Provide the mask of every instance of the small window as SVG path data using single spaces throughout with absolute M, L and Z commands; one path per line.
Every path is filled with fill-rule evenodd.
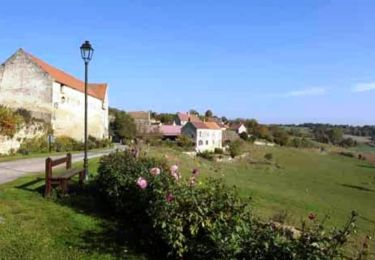
M 209 143 L 208 139 L 206 142 L 206 145 L 210 144 Z
M 199 140 L 198 145 L 201 146 L 203 145 L 203 141 L 201 140 Z
M 64 89 L 65 85 L 61 84 L 60 87 L 60 93 L 63 94 L 64 94 Z
M 65 99 L 66 101 L 65 97 L 61 97 L 61 103 L 65 103 Z

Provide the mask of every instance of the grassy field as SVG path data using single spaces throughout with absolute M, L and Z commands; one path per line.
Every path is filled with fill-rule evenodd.
M 181 166 L 183 175 L 188 177 L 192 168 L 199 168 L 203 178 L 210 176 L 222 178 L 229 184 L 238 186 L 242 196 L 251 198 L 255 214 L 266 220 L 283 211 L 289 212 L 286 222 L 300 227 L 301 220 L 306 218 L 310 212 L 315 212 L 321 220 L 325 215 L 331 216 L 326 225 L 333 226 L 342 226 L 353 209 L 359 211 L 358 233 L 350 248 L 358 246 L 365 235 L 374 235 L 375 229 L 375 167 L 367 162 L 331 153 L 322 153 L 317 150 L 306 150 L 276 147 L 259 147 L 248 144 L 244 150 L 249 153 L 248 157 L 230 162 L 213 162 L 198 158 L 192 158 L 176 149 L 164 147 L 152 147 L 142 150 L 150 155 L 166 158 L 171 164 L 176 163 Z M 0 259 L 112 259 L 120 255 L 128 259 L 138 259 L 147 258 L 142 250 L 132 246 L 131 236 L 127 236 L 102 209 L 102 205 L 95 200 L 95 191 L 85 192 L 75 191 L 65 199 L 56 201 L 43 198 L 41 194 L 45 182 L 36 176 L 30 176 L 0 186 Z M 273 153 L 273 158 L 270 164 L 263 163 L 265 153 Z M 94 173 L 97 167 L 98 159 L 90 161 L 90 172 Z M 375 244 L 372 242 L 372 257 L 375 258 Z
M 374 236 L 375 232 L 375 166 L 366 162 L 336 154 L 322 153 L 317 150 L 307 150 L 277 147 L 260 147 L 248 145 L 245 150 L 250 153 L 248 158 L 233 162 L 212 162 L 202 159 L 190 159 L 188 155 L 177 153 L 169 148 L 157 149 L 151 148 L 148 152 L 154 155 L 163 155 L 171 161 L 182 166 L 184 171 L 187 175 L 193 167 L 200 167 L 203 176 L 214 176 L 222 178 L 229 184 L 237 186 L 243 196 L 251 197 L 255 213 L 264 218 L 270 218 L 283 211 L 288 211 L 286 222 L 293 225 L 300 226 L 301 220 L 305 219 L 310 212 L 316 213 L 322 219 L 328 214 L 329 218 L 326 223 L 329 226 L 342 226 L 352 210 L 357 210 L 360 215 L 358 222 L 358 233 L 357 242 L 366 235 Z M 273 153 L 273 165 L 266 165 L 261 163 L 266 153 Z

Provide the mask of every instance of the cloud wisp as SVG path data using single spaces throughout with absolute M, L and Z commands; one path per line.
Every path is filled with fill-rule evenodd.
M 299 97 L 314 96 L 318 96 L 326 94 L 326 89 L 321 87 L 312 87 L 314 88 L 309 88 L 298 90 L 291 91 L 281 95 L 281 96 L 286 97 Z
M 371 82 L 369 83 L 359 83 L 355 85 L 352 89 L 352 92 L 357 93 L 371 91 L 375 91 L 375 82 Z

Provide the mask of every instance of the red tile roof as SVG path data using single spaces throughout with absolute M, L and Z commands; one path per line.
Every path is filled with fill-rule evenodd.
M 44 71 L 50 75 L 56 81 L 66 86 L 74 89 L 84 93 L 84 82 L 68 74 L 63 71 L 52 66 L 38 58 L 28 53 L 26 53 L 31 59 L 34 62 Z M 104 101 L 107 89 L 107 84 L 103 83 L 99 84 L 93 84 L 89 83 L 88 86 L 88 95 Z
M 219 130 L 222 128 L 215 122 L 205 122 L 205 125 L 210 129 L 215 129 Z
M 186 121 L 197 122 L 201 122 L 201 121 L 198 116 L 194 115 L 195 114 L 185 113 L 178 113 L 177 115 L 181 122 L 182 121 Z

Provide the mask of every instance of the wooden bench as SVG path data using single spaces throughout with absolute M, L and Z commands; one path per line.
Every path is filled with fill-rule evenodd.
M 69 153 L 64 157 L 53 160 L 50 158 L 46 158 L 45 173 L 45 196 L 49 196 L 52 190 L 52 185 L 57 185 L 61 188 L 64 193 L 68 191 L 68 183 L 74 175 L 79 175 L 79 184 L 82 185 L 84 180 L 85 174 L 84 169 L 72 169 L 72 155 Z M 57 176 L 53 176 L 53 172 L 52 171 L 53 167 L 60 165 L 66 163 L 66 170 Z

